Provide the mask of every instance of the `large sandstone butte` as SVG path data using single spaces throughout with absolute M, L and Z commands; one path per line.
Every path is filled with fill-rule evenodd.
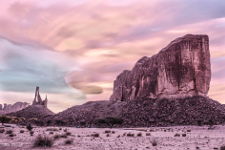
M 114 86 L 113 93 L 110 100 L 117 101 L 126 101 L 145 98 L 182 98 L 196 96 L 206 96 L 208 92 L 211 78 L 210 51 L 209 53 L 209 39 L 207 35 L 194 35 L 188 34 L 184 36 L 177 38 L 164 48 L 157 54 L 151 57 L 144 57 L 139 60 L 131 71 L 127 70 L 123 71 L 116 79 L 114 82 Z

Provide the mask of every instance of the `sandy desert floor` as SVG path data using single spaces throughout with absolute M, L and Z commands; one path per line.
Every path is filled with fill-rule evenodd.
M 4 126 L 0 126 L 0 132 L 3 128 L 5 133 L 0 133 L 0 150 L 28 150 L 32 149 L 37 150 L 44 148 L 33 148 L 33 144 L 35 139 L 38 135 L 46 135 L 54 139 L 54 143 L 52 147 L 47 149 L 54 150 L 142 150 L 146 149 L 157 150 L 194 150 L 198 149 L 203 150 L 219 150 L 221 146 L 225 145 L 225 126 L 214 126 L 212 129 L 208 129 L 208 126 L 204 126 L 200 127 L 196 126 L 163 127 L 141 128 L 132 128 L 127 129 L 125 128 L 119 129 L 115 128 L 111 129 L 107 128 L 85 128 L 53 127 L 46 127 L 42 128 L 38 127 L 33 127 L 34 134 L 32 137 L 29 132 L 24 126 L 10 125 L 9 124 Z M 10 130 L 12 130 L 14 136 L 10 138 L 9 134 L 5 134 Z M 65 144 L 66 139 L 67 140 L 73 141 L 72 144 Z

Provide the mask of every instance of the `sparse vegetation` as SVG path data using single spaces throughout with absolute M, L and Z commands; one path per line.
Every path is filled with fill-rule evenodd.
M 151 141 L 152 145 L 153 146 L 157 146 L 157 141 L 155 139 Z
M 58 131 L 58 129 L 56 128 L 47 128 L 46 131 Z
M 30 136 L 33 136 L 34 132 L 32 131 L 30 131 Z
M 15 134 L 11 133 L 13 134 L 9 134 L 9 137 L 13 137 L 17 135 Z
M 6 134 L 12 134 L 14 132 L 12 130 L 8 130 L 7 129 Z
M 95 137 L 99 137 L 100 136 L 99 133 L 94 133 L 90 136 Z
M 0 133 L 4 133 L 5 131 L 5 129 L 0 129 Z
M 39 135 L 35 140 L 33 146 L 34 147 L 52 147 L 53 143 L 54 143 L 53 139 L 47 136 L 43 136 Z
M 65 133 L 67 136 L 71 136 L 71 132 L 67 132 Z
M 146 133 L 146 136 L 151 136 L 151 133 Z
M 59 137 L 63 138 L 67 138 L 67 135 L 65 134 L 63 134 Z
M 137 134 L 138 137 L 141 137 L 142 135 L 141 131 L 140 133 Z
M 65 122 L 61 120 L 56 120 L 55 123 L 57 126 L 64 126 L 65 124 Z
M 96 120 L 96 124 L 99 125 L 104 125 L 104 124 L 108 126 L 121 125 L 123 122 L 123 120 L 119 118 L 109 117 L 105 117 L 107 118 L 101 119 Z
M 5 123 L 9 123 L 11 119 L 12 118 L 10 118 L 6 116 L 0 116 L 0 121 L 2 124 L 3 126 L 4 124 Z
M 56 134 L 54 137 L 55 140 L 59 139 L 61 136 L 62 135 Z
M 20 130 L 20 133 L 24 133 L 25 131 L 24 130 Z
M 28 124 L 26 127 L 26 128 L 28 131 L 32 131 L 33 128 L 31 124 Z
M 68 139 L 66 140 L 65 140 L 64 144 L 67 145 L 71 145 L 73 143 L 73 139 Z
M 103 133 L 107 134 L 112 132 L 109 130 L 104 130 L 106 131 Z
M 134 134 L 130 133 L 127 133 L 127 136 L 130 137 L 134 137 Z

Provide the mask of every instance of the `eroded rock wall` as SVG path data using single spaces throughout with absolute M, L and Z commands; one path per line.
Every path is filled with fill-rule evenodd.
M 211 78 L 210 52 L 209 51 L 209 39 L 207 35 L 193 35 L 189 34 L 182 37 L 176 39 L 163 49 L 157 54 L 151 57 L 144 57 L 139 60 L 135 65 L 131 71 L 127 70 L 123 71 L 116 79 L 114 82 L 114 88 L 110 100 L 117 101 L 115 100 L 125 101 L 143 98 L 180 98 L 194 96 L 206 96 L 208 92 Z

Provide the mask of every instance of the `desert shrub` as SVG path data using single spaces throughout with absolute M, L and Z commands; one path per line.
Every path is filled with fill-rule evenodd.
M 113 134 L 115 134 L 115 131 L 110 132 Z
M 63 138 L 67 138 L 67 135 L 65 134 L 63 134 L 59 137 Z
M 180 134 L 177 133 L 173 136 L 176 137 L 180 137 Z
M 53 134 L 55 133 L 51 131 L 50 133 L 49 131 L 49 134 Z
M 5 131 L 5 129 L 0 129 L 0 133 L 4 133 Z
M 127 133 L 127 136 L 130 137 L 134 137 L 134 134 L 130 133 Z
M 30 131 L 30 136 L 33 136 L 34 132 L 32 131 Z
M 67 145 L 69 145 L 73 143 L 73 140 L 72 139 L 69 139 L 65 140 L 64 144 Z
M 107 134 L 112 132 L 109 130 L 104 130 L 106 131 L 103 133 Z
M 146 136 L 151 136 L 151 133 L 146 133 Z
M 58 129 L 56 128 L 47 128 L 46 131 L 58 131 Z
M 137 136 L 141 137 L 142 135 L 141 131 L 140 133 L 137 134 Z
M 186 134 L 184 133 L 183 132 L 182 137 L 186 137 Z
M 10 118 L 6 116 L 0 116 L 0 121 L 2 124 L 3 126 L 4 124 L 5 123 L 9 123 L 11 119 L 12 118 Z
M 71 136 L 71 132 L 67 132 L 65 133 L 67 136 Z
M 96 120 L 96 124 L 105 124 L 109 126 L 117 125 L 121 125 L 123 123 L 123 119 L 111 117 L 107 117 L 103 119 L 100 119 Z
M 20 133 L 24 133 L 24 130 L 20 130 Z
M 55 123 L 57 126 L 64 126 L 65 124 L 65 122 L 61 120 L 56 120 Z
M 32 131 L 33 128 L 31 124 L 28 124 L 26 127 L 26 128 L 28 131 Z
M 152 142 L 151 140 L 152 146 L 157 146 L 157 141 L 156 140 L 152 140 Z
M 52 147 L 53 143 L 54 143 L 53 139 L 47 136 L 43 136 L 39 135 L 35 140 L 33 146 L 34 147 Z
M 197 123 L 198 126 L 202 126 L 203 124 L 201 120 L 198 120 Z
M 51 122 L 53 121 L 49 120 L 46 122 L 47 126 L 49 126 L 53 123 Z
M 58 134 L 57 133 L 54 137 L 55 140 L 59 139 L 61 136 Z
M 7 129 L 6 134 L 13 134 L 13 131 L 12 130 L 8 130 Z
M 99 137 L 100 136 L 99 133 L 94 133 L 90 136 L 95 137 Z
M 225 150 L 225 146 L 221 146 L 220 149 L 221 150 Z
M 65 132 L 67 132 L 67 129 L 62 130 Z
M 11 133 L 13 134 L 9 134 L 9 137 L 13 137 L 17 135 L 15 134 Z

